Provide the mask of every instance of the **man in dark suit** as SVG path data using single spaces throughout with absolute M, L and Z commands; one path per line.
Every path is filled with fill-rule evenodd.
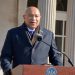
M 7 34 L 3 48 L 1 54 L 1 66 L 4 72 L 4 73 L 9 74 L 7 73 L 11 71 L 10 70 L 18 65 L 23 64 L 33 64 L 42 65 L 47 64 L 48 60 L 47 59 L 49 55 L 49 60 L 52 65 L 62 65 L 61 59 L 59 53 L 58 55 L 57 49 L 53 35 L 53 33 L 52 32 L 47 30 L 44 28 L 43 28 L 39 25 L 41 16 L 40 13 L 39 9 L 35 7 L 31 6 L 32 7 L 28 7 L 26 10 L 25 14 L 23 15 L 24 21 L 24 23 L 20 26 L 9 30 Z

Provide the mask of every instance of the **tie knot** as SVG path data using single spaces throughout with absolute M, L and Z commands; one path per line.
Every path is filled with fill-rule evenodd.
M 29 31 L 30 35 L 32 36 L 33 35 L 33 31 Z

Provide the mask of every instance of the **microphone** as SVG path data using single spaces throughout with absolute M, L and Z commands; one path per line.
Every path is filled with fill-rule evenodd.
M 38 33 L 36 33 L 37 40 L 42 42 L 49 46 L 51 46 L 49 44 L 44 41 L 42 41 L 43 37 L 42 34 Z M 68 56 L 67 56 L 65 52 L 63 52 L 57 51 L 58 54 L 62 54 L 67 57 L 68 61 L 72 67 L 73 66 L 74 66 L 72 62 Z
M 36 32 L 36 37 L 38 41 L 42 41 L 43 37 L 41 34 L 37 33 Z

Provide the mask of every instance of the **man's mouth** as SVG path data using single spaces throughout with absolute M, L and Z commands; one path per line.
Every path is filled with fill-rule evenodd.
M 35 22 L 31 21 L 33 22 L 29 22 L 32 23 L 37 23 Z

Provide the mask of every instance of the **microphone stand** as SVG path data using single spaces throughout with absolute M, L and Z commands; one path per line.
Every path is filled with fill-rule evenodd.
M 71 66 L 74 66 L 72 62 L 69 57 L 65 54 L 65 52 L 56 51 L 58 52 L 56 53 L 62 54 L 67 57 L 68 61 L 69 62 Z M 37 34 L 37 40 L 42 42 L 49 46 L 51 46 L 49 44 L 43 41 L 42 40 L 42 35 L 41 34 Z
M 71 65 L 72 66 L 74 66 L 72 62 L 69 57 L 64 53 L 66 52 L 59 52 L 65 55 L 67 57 L 68 61 Z
M 66 52 L 62 52 L 56 51 L 60 54 L 62 54 L 66 56 L 68 60 L 68 62 L 72 65 L 70 66 L 74 66 L 72 62 L 69 57 L 64 53 Z M 45 43 L 47 42 L 41 41 L 44 43 L 48 45 L 50 44 Z

